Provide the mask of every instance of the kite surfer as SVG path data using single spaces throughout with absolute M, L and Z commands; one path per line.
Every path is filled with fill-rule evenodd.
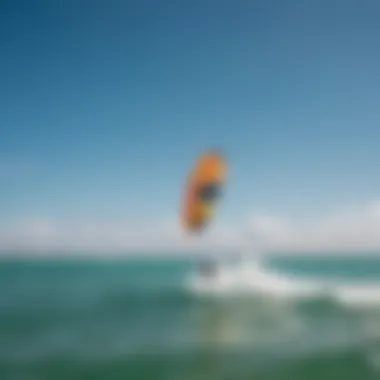
M 215 276 L 217 271 L 217 268 L 215 263 L 210 260 L 206 260 L 208 261 L 201 262 L 199 266 L 199 271 L 202 277 L 211 278 Z
M 225 158 L 221 153 L 215 150 L 209 150 L 200 156 L 190 172 L 182 200 L 181 220 L 183 228 L 190 236 L 197 237 L 204 236 L 206 230 L 215 213 L 218 204 L 222 194 L 222 189 L 226 179 L 227 170 L 227 166 Z M 207 259 L 198 264 L 197 271 L 199 276 L 207 280 L 214 279 L 218 273 L 218 268 L 217 263 L 210 259 Z

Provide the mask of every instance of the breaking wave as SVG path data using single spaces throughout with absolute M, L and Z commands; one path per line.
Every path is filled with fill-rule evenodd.
M 216 275 L 211 278 L 206 278 L 195 272 L 186 279 L 186 286 L 191 293 L 206 296 L 249 296 L 277 300 L 328 300 L 337 302 L 341 305 L 356 307 L 380 307 L 380 281 L 356 281 L 344 279 L 329 279 L 318 277 L 297 276 L 270 269 L 258 261 L 243 261 L 233 265 L 222 264 L 218 265 Z

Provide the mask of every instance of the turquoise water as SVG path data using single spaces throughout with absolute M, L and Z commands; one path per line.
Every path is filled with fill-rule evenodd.
M 199 379 L 279 379 L 283 380 L 334 379 L 380 379 L 380 258 L 338 259 L 302 259 L 287 258 L 269 260 L 267 270 L 278 270 L 292 277 L 317 277 L 323 280 L 335 278 L 350 285 L 346 292 L 355 295 L 356 285 L 362 281 L 369 282 L 366 303 L 359 302 L 362 296 L 350 298 L 347 304 L 334 299 L 259 300 L 252 297 L 242 297 L 213 299 L 192 294 L 183 286 L 184 280 L 195 263 L 188 260 L 77 260 L 3 260 L 0 264 L 0 379 L 8 380 L 47 379 L 166 379 L 170 380 Z

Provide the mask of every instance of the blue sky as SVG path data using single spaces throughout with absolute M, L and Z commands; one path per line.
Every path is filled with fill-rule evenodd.
M 380 118 L 380 4 L 376 1 L 237 1 L 197 0 L 189 1 L 66 1 L 21 0 L 0 2 L 0 122 L 1 130 L 0 149 L 1 223 L 24 218 L 133 220 L 158 220 L 175 217 L 186 173 L 196 156 L 209 147 L 219 147 L 227 153 L 231 167 L 231 175 L 220 216 L 221 220 L 231 223 L 243 220 L 248 214 L 261 211 L 293 216 L 301 220 L 312 219 L 343 205 L 370 202 L 378 197 L 380 190 L 379 162 Z

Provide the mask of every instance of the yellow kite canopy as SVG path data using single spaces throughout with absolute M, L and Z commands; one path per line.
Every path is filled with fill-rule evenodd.
M 224 183 L 226 175 L 226 165 L 224 157 L 217 151 L 209 151 L 201 156 L 196 163 L 191 172 L 186 186 L 183 203 L 182 218 L 183 225 L 187 231 L 194 232 L 201 232 L 208 224 L 215 211 L 216 204 L 221 194 L 221 188 Z

